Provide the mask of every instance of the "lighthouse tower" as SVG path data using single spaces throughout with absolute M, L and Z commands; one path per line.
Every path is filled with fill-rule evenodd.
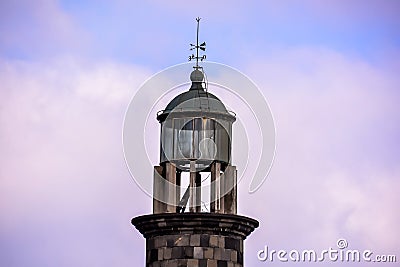
M 194 69 L 190 75 L 191 85 L 189 89 L 175 97 L 157 116 L 160 126 L 160 166 L 154 166 L 153 189 L 153 214 L 145 215 L 133 218 L 132 223 L 146 239 L 146 267 L 176 267 L 180 266 L 201 267 L 243 267 L 244 240 L 258 225 L 258 221 L 237 214 L 237 169 L 232 163 L 232 126 L 236 119 L 234 113 L 227 110 L 222 101 L 207 90 L 204 71 L 198 63 L 206 58 L 198 53 L 205 50 L 206 43 L 198 44 L 199 18 L 197 22 L 197 43 L 191 45 L 196 54 L 192 54 L 188 59 L 196 61 Z

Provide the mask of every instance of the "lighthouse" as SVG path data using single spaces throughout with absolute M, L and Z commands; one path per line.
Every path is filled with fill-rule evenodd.
M 207 57 L 199 54 L 206 50 L 206 42 L 199 44 L 199 26 L 200 18 L 197 18 L 197 37 L 196 44 L 190 44 L 194 53 L 188 59 L 194 62 L 193 72 L 187 74 L 191 84 L 187 90 L 173 98 L 165 108 L 156 114 L 160 127 L 160 153 L 158 166 L 154 166 L 153 179 L 153 213 L 132 218 L 132 223 L 146 240 L 146 267 L 176 267 L 180 266 L 203 267 L 243 267 L 244 241 L 259 224 L 257 220 L 237 214 L 237 171 L 232 160 L 232 145 L 233 125 L 236 119 L 235 113 L 228 110 L 222 101 L 209 91 L 205 72 L 200 63 Z

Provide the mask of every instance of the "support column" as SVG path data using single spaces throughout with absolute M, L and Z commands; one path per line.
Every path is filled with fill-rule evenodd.
M 174 164 L 167 162 L 166 165 L 166 173 L 165 171 L 166 179 L 166 187 L 167 197 L 166 212 L 171 213 L 175 213 L 176 211 L 176 207 L 178 204 L 177 200 L 176 173 L 176 167 Z
M 196 185 L 197 175 L 195 165 L 195 161 L 190 161 L 190 182 L 189 180 L 190 187 L 189 210 L 189 212 L 196 212 L 197 208 L 197 198 L 198 200 Z
M 221 177 L 221 181 L 224 185 L 224 191 L 222 191 L 226 194 L 222 197 L 223 207 L 223 213 L 228 214 L 237 214 L 237 171 L 235 166 L 227 166 L 222 176 Z
M 196 171 L 196 166 L 194 161 L 190 161 L 190 179 L 189 184 L 190 186 L 189 191 L 190 189 L 189 210 L 191 212 L 200 212 L 201 210 L 201 174 L 197 172 Z
M 210 212 L 220 213 L 221 209 L 221 190 L 220 185 L 221 187 L 220 180 L 220 174 L 221 166 L 219 162 L 213 162 L 211 166 L 211 179 L 210 208 Z
M 201 174 L 202 173 L 198 172 L 196 174 L 196 179 L 195 183 L 196 187 L 196 212 L 201 212 Z
M 177 184 L 176 189 L 176 206 L 177 206 L 179 205 L 181 196 L 181 172 L 182 171 L 178 170 L 176 172 L 176 186 Z M 177 207 L 175 209 L 176 210 Z
M 165 179 L 162 175 L 163 171 L 163 167 L 161 166 L 154 166 L 153 179 L 153 213 L 155 214 L 159 213 L 163 213 L 166 211 L 165 194 L 165 189 L 164 191 L 165 185 Z

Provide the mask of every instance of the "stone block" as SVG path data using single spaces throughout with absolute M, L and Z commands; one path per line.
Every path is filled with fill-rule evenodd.
M 227 267 L 227 262 L 226 261 L 218 260 L 217 263 L 217 267 Z
M 212 247 L 218 247 L 218 236 L 214 235 L 210 235 L 209 242 L 209 246 Z
M 165 247 L 166 245 L 166 238 L 162 236 L 155 238 L 154 243 L 154 248 L 158 248 Z
M 199 263 L 198 261 L 200 260 L 194 259 L 189 259 L 187 262 L 187 266 L 190 267 L 199 267 Z
M 196 247 L 194 246 L 200 246 L 200 234 L 194 234 L 190 236 L 190 246 Z
M 199 262 L 198 267 L 207 267 L 207 259 L 199 259 L 198 262 L 198 264 Z
M 218 247 L 223 248 L 225 248 L 225 237 L 224 236 L 220 236 L 218 239 Z
M 209 242 L 210 236 L 206 234 L 202 234 L 200 237 L 200 246 L 203 247 L 209 247 Z
M 225 249 L 221 248 L 214 248 L 214 254 L 213 258 L 216 260 L 220 260 L 222 259 L 223 251 Z
M 161 267 L 178 267 L 178 260 L 174 259 L 176 260 L 169 260 L 164 264 L 166 265 Z
M 180 259 L 184 258 L 184 248 L 182 247 L 173 247 L 172 250 L 172 259 Z
M 163 251 L 164 249 L 163 255 L 164 259 L 168 259 L 167 260 L 172 258 L 172 248 L 164 248 Z
M 176 239 L 180 237 L 176 235 L 169 235 L 164 237 L 166 238 L 166 243 L 167 247 L 170 247 L 171 248 L 175 246 Z
M 164 249 L 158 249 L 158 260 L 163 260 L 163 255 Z
M 233 250 L 231 252 L 231 261 L 233 262 L 237 262 L 237 251 Z
M 204 258 L 207 259 L 213 259 L 214 253 L 214 249 L 212 248 L 204 248 L 203 250 L 204 254 Z
M 217 267 L 217 260 L 208 260 L 207 263 L 207 267 Z
M 225 248 L 228 249 L 240 250 L 240 240 L 235 238 L 230 237 L 226 237 L 225 240 Z
M 192 247 L 184 247 L 184 257 L 188 259 L 193 258 L 194 254 L 194 248 Z
M 179 259 L 177 265 L 177 267 L 187 267 L 187 264 L 188 260 L 184 259 Z
M 204 255 L 203 248 L 201 247 L 194 247 L 194 252 L 193 257 L 196 259 L 204 259 Z
M 237 255 L 237 261 L 239 264 L 243 264 L 243 253 L 242 252 L 238 252 Z
M 174 246 L 189 246 L 190 240 L 190 235 L 183 235 L 178 237 L 177 237 L 174 243 Z
M 222 255 L 221 260 L 226 261 L 230 261 L 231 259 L 231 251 L 233 250 L 227 249 L 226 249 L 222 251 Z

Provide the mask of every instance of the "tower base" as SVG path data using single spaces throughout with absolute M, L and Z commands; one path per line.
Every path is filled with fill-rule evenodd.
M 206 213 L 163 213 L 157 214 L 145 215 L 133 218 L 132 223 L 146 239 L 146 267 L 179 267 L 183 266 L 194 267 L 243 267 L 243 240 L 260 224 L 256 220 L 243 216 L 228 214 Z

